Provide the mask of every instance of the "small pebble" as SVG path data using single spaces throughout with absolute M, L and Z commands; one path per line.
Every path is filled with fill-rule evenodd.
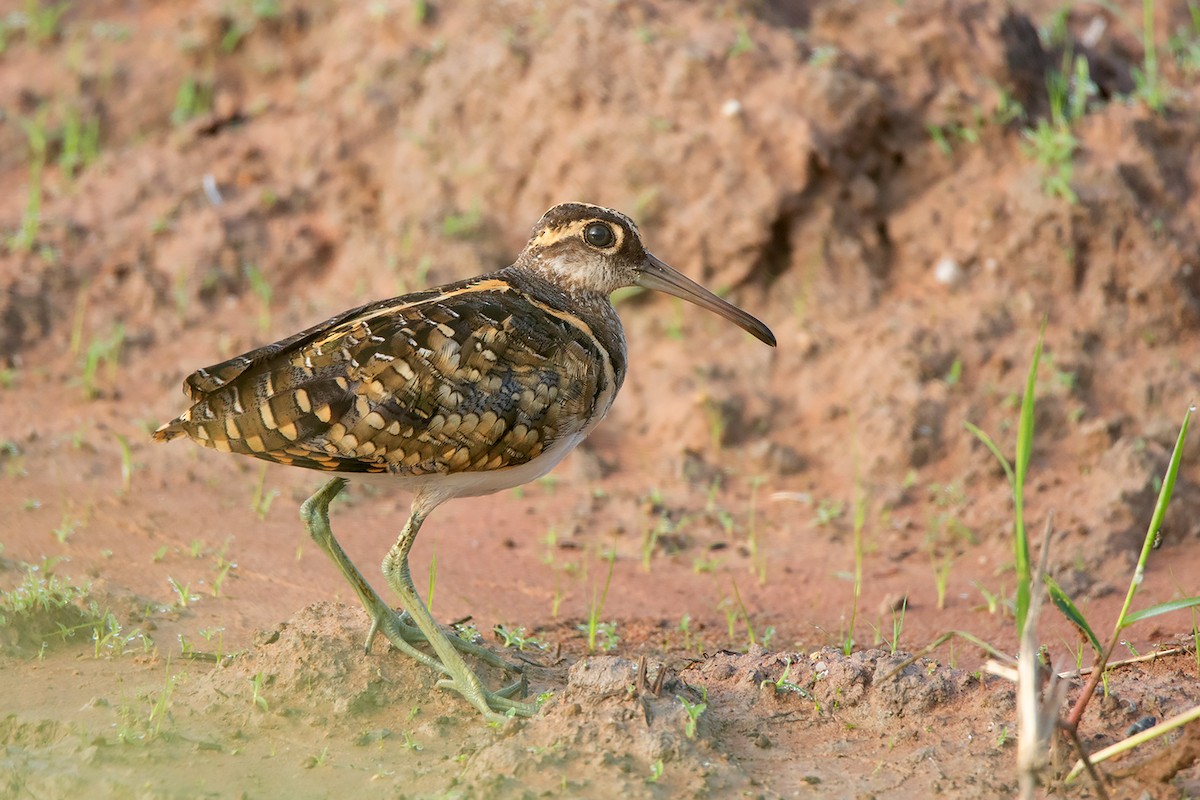
M 935 264 L 934 271 L 935 280 L 942 285 L 950 286 L 957 285 L 961 280 L 963 276 L 963 272 L 958 262 L 949 257 L 943 257 Z
M 1157 719 L 1153 716 L 1145 716 L 1140 719 L 1129 727 L 1126 732 L 1126 736 L 1132 736 L 1153 727 L 1157 724 Z

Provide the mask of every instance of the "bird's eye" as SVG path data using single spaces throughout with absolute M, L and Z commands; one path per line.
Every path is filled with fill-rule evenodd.
M 598 248 L 607 248 L 613 245 L 616 238 L 610 226 L 600 222 L 595 222 L 588 225 L 584 231 L 584 239 L 588 245 Z

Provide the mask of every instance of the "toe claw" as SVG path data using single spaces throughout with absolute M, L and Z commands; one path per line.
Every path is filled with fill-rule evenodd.
M 372 615 L 370 627 L 369 627 L 364 645 L 364 654 L 370 654 L 375 638 L 379 632 L 381 621 L 377 616 Z

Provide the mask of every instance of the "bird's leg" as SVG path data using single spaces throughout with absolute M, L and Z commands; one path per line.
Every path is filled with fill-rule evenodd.
M 411 643 L 424 640 L 419 630 L 404 621 L 382 600 L 345 553 L 333 535 L 329 521 L 328 506 L 347 484 L 346 478 L 334 477 L 301 505 L 300 516 L 312 539 L 331 559 L 357 594 L 371 621 L 364 649 L 369 652 L 376 634 L 380 632 L 398 649 L 429 667 L 448 673 L 437 660 L 413 647 Z
M 328 511 L 329 505 L 347 484 L 346 478 L 334 477 L 301 505 L 300 515 L 312 539 L 331 559 L 355 591 L 371 620 L 365 648 L 368 653 L 377 633 L 382 632 L 393 646 L 431 668 L 450 674 L 437 659 L 413 647 L 415 643 L 427 641 L 425 635 L 415 626 L 406 621 L 382 600 L 351 561 L 332 534 Z M 520 671 L 520 667 L 501 658 L 486 648 L 455 636 L 453 642 L 458 649 L 476 656 L 493 666 L 512 672 Z
M 442 668 L 450 677 L 437 682 L 440 687 L 452 689 L 461 694 L 490 721 L 503 721 L 507 715 L 531 716 L 537 712 L 537 705 L 512 700 L 507 696 L 515 690 L 513 686 L 498 692 L 492 692 L 484 688 L 478 677 L 468 666 L 452 644 L 442 632 L 423 601 L 419 596 L 412 581 L 408 561 L 409 553 L 429 508 L 425 508 L 419 494 L 413 503 L 412 512 L 402 532 L 384 560 L 382 567 L 385 578 L 400 598 L 401 604 L 421 631 L 440 659 Z

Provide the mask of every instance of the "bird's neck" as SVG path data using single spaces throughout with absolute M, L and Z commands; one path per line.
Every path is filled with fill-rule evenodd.
M 556 309 L 576 316 L 587 325 L 600 344 L 608 353 L 614 368 L 618 390 L 623 381 L 627 366 L 627 356 L 626 343 L 620 318 L 607 295 L 600 292 L 581 290 L 567 291 L 538 271 L 515 265 L 501 271 L 500 275 L 517 289 Z

